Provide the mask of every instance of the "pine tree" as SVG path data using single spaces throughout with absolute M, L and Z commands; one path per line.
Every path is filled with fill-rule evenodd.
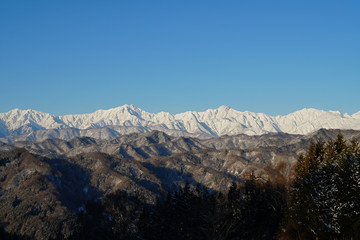
M 296 229 L 299 235 L 304 239 L 349 239 L 354 238 L 359 239 L 360 207 L 360 155 L 359 144 L 354 140 L 348 143 L 344 139 L 340 133 L 334 141 L 330 141 L 325 144 L 319 141 L 317 144 L 311 143 L 306 156 L 300 156 L 295 168 L 295 176 L 290 188 L 289 209 L 289 217 Z

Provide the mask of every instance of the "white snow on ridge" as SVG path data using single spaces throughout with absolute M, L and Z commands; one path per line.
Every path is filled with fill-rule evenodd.
M 351 116 L 344 114 L 344 115 L 337 111 L 326 111 L 310 108 L 300 110 L 285 116 L 278 116 L 276 120 L 277 120 L 278 124 L 283 132 L 297 134 L 307 134 L 311 132 L 315 131 L 321 128 L 332 129 L 360 129 L 360 119 L 356 119 Z
M 353 118 L 360 119 L 360 111 L 352 115 Z
M 321 128 L 334 129 L 360 129 L 360 112 L 352 115 L 342 114 L 337 111 L 326 111 L 309 108 L 303 109 L 287 115 L 274 117 L 263 113 L 255 113 L 247 111 L 241 112 L 233 109 L 226 106 L 222 106 L 216 109 L 209 109 L 203 112 L 190 111 L 174 115 L 167 112 L 153 113 L 149 113 L 140 109 L 133 105 L 126 105 L 115 108 L 106 110 L 99 110 L 93 113 L 85 114 L 57 116 L 33 110 L 23 110 L 15 109 L 5 113 L 0 113 L 0 130 L 2 135 L 6 135 L 9 131 L 17 131 L 18 135 L 41 129 L 62 129 L 69 128 L 84 129 L 99 128 L 107 126 L 142 127 L 153 129 L 159 128 L 173 130 L 178 130 L 189 133 L 212 135 L 214 136 L 244 134 L 253 135 L 257 135 L 272 132 L 282 132 L 294 134 L 308 134 Z
M 8 130 L 15 130 L 21 127 L 27 126 L 36 128 L 55 129 L 60 129 L 65 127 L 61 121 L 57 116 L 33 110 L 26 110 L 14 109 L 10 111 L 5 113 L 0 113 L 0 118 L 4 123 Z

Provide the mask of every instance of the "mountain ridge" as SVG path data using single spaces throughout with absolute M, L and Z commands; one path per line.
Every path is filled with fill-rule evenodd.
M 345 140 L 353 139 L 360 141 L 360 131 L 350 130 L 321 130 L 308 135 L 294 135 L 283 133 L 270 133 L 257 136 L 241 135 L 215 137 L 207 139 L 198 139 L 190 137 L 174 137 L 159 131 L 127 134 L 110 140 L 99 140 L 87 137 L 73 138 L 69 141 L 49 138 L 42 142 L 16 142 L 12 144 L 0 144 L 0 221 L 7 232 L 16 233 L 29 236 L 30 239 L 55 239 L 60 232 L 69 237 L 75 230 L 74 225 L 79 213 L 87 209 L 88 202 L 93 202 L 120 191 L 132 196 L 137 196 L 147 204 L 154 204 L 158 199 L 162 199 L 169 193 L 176 192 L 187 183 L 194 189 L 200 185 L 210 191 L 225 193 L 233 183 L 241 184 L 249 174 L 254 174 L 260 178 L 286 183 L 291 179 L 291 174 L 299 155 L 305 153 L 312 141 L 319 139 L 334 141 L 340 132 Z
M 105 110 L 101 109 L 92 113 L 82 114 L 71 114 L 59 116 L 30 109 L 26 110 L 14 109 L 4 113 L 0 113 L 0 141 L 9 142 L 33 139 L 35 141 L 54 137 L 65 139 L 87 136 L 102 139 L 110 139 L 120 135 L 136 132 L 149 132 L 153 130 L 162 131 L 174 136 L 192 136 L 206 138 L 217 136 L 242 134 L 251 135 L 259 135 L 274 132 L 305 135 L 320 129 L 347 129 L 360 130 L 360 111 L 352 115 L 343 114 L 338 111 L 327 111 L 311 108 L 307 108 L 282 116 L 271 116 L 264 113 L 256 113 L 248 111 L 241 112 L 224 105 L 214 109 L 209 109 L 203 112 L 191 111 L 175 114 L 166 112 L 152 113 L 147 112 L 133 105 L 125 105 Z M 38 135 L 43 136 L 38 139 Z

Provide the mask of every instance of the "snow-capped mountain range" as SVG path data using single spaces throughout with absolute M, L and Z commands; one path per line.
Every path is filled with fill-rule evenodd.
M 360 130 L 360 112 L 350 115 L 341 113 L 337 111 L 326 111 L 308 108 L 283 116 L 270 116 L 263 113 L 241 112 L 223 105 L 216 109 L 210 109 L 203 112 L 190 111 L 174 115 L 167 112 L 149 113 L 132 105 L 125 105 L 107 110 L 101 110 L 88 114 L 58 116 L 33 110 L 26 110 L 14 109 L 5 113 L 0 113 L 0 137 L 5 141 L 31 140 L 35 141 L 47 138 L 58 138 L 67 139 L 80 136 L 88 136 L 103 139 L 110 138 L 132 132 L 148 132 L 154 130 L 159 130 L 175 136 L 190 136 L 205 137 L 241 134 L 258 135 L 274 132 L 279 132 L 304 135 L 322 128 L 329 129 L 349 129 Z

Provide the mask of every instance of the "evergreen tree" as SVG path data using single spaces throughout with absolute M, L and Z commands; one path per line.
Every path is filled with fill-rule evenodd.
M 360 157 L 359 144 L 354 140 L 348 143 L 344 139 L 340 133 L 335 140 L 327 142 L 325 146 L 320 140 L 317 144 L 311 143 L 306 156 L 300 156 L 295 168 L 295 177 L 291 185 L 290 191 L 289 208 L 289 218 L 301 239 L 349 239 L 354 238 L 359 239 L 360 201 Z

